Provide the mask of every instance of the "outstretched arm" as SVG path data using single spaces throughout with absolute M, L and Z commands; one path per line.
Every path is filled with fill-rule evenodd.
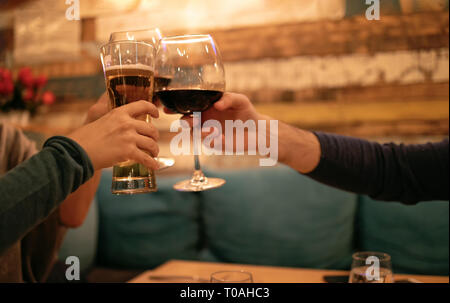
M 82 184 L 92 177 L 93 171 L 114 165 L 115 163 L 132 160 L 154 169 L 158 168 L 158 163 L 150 156 L 157 156 L 159 151 L 156 142 L 159 133 L 154 126 L 134 118 L 147 113 L 157 118 L 159 112 L 154 105 L 145 101 L 139 101 L 116 109 L 94 122 L 86 125 L 66 137 L 53 137 L 46 142 L 42 151 L 13 169 L 0 179 L 0 255 L 12 244 L 23 237 L 29 230 L 38 224 L 52 212 L 59 203 Z
M 82 225 L 89 211 L 93 199 L 97 190 L 101 177 L 101 169 L 94 172 L 93 177 L 74 192 L 68 196 L 59 208 L 59 212 L 60 222 L 66 227 L 76 228 Z M 85 123 L 86 124 L 92 123 L 108 113 L 109 109 L 108 103 L 109 101 L 107 94 L 105 92 L 94 105 L 89 109 Z
M 10 171 L 0 179 L 0 194 L 1 198 L 0 209 L 0 254 L 48 216 L 65 197 L 89 179 L 93 173 L 93 166 L 86 153 L 76 142 L 64 137 L 53 137 L 46 142 L 42 151 L 25 162 Z
M 448 200 L 449 196 L 448 190 L 449 172 L 448 140 L 440 143 L 408 146 L 391 144 L 383 145 L 360 139 L 324 133 L 315 133 L 293 127 L 279 121 L 278 136 L 278 149 L 279 161 L 308 176 L 322 183 L 345 190 L 361 194 L 366 194 L 376 199 L 390 201 L 399 201 L 404 203 L 413 204 L 420 201 L 439 200 Z M 224 124 L 226 120 L 264 120 L 268 126 L 271 118 L 258 113 L 245 95 L 227 93 L 208 110 L 202 114 L 202 122 L 213 118 Z M 188 117 L 183 118 L 192 125 L 192 119 Z
M 449 200 L 449 140 L 438 143 L 431 143 L 419 145 L 412 145 L 380 144 L 350 137 L 320 133 L 316 133 L 321 145 L 321 155 L 319 164 L 308 176 L 323 183 L 346 190 L 367 195 L 377 200 L 392 201 L 398 201 L 408 204 L 414 204 L 421 201 L 442 200 Z

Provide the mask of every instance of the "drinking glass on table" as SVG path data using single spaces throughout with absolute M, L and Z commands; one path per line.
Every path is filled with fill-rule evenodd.
M 375 252 L 358 252 L 353 255 L 353 259 L 352 266 L 349 279 L 349 283 L 394 283 L 391 260 L 391 256 L 385 253 Z
M 158 47 L 160 39 L 162 39 L 163 36 L 161 32 L 158 28 L 149 29 L 137 30 L 126 31 L 114 32 L 110 34 L 109 42 L 124 41 L 134 41 L 145 42 L 153 46 L 155 52 Z M 155 159 L 159 164 L 159 171 L 173 166 L 175 162 L 175 158 L 158 155 Z M 159 75 L 158 71 L 155 70 L 154 79 L 154 83 L 155 87 L 158 87 L 169 82 L 170 82 L 170 78 L 165 77 Z M 153 93 L 152 102 L 158 106 L 159 102 Z
M 131 41 L 115 41 L 107 44 L 101 47 L 100 52 L 104 72 L 107 91 L 110 99 L 111 108 L 115 108 L 130 103 L 141 100 L 152 101 L 154 85 L 154 49 L 152 45 L 143 42 Z M 157 190 L 156 180 L 154 171 L 141 164 L 130 161 L 126 161 L 113 166 L 112 194 L 129 194 L 153 192 Z M 145 115 L 139 118 L 150 123 L 150 115 Z
M 225 88 L 225 73 L 218 47 L 210 35 L 186 35 L 188 36 L 166 37 L 161 39 L 158 48 L 155 61 L 155 69 L 162 75 L 171 80 L 155 88 L 155 94 L 165 107 L 174 112 L 185 115 L 191 115 L 195 112 L 204 112 L 223 96 Z M 194 145 L 195 170 L 191 179 L 182 181 L 174 185 L 175 190 L 189 192 L 198 192 L 219 187 L 225 184 L 225 180 L 217 178 L 206 178 L 201 169 L 198 153 L 200 146 Z
M 210 280 L 211 283 L 253 283 L 253 278 L 251 273 L 243 271 L 221 271 L 212 274 Z

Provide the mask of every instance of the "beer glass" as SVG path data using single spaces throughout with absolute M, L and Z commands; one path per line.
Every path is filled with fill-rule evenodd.
M 164 85 L 155 86 L 155 94 L 165 107 L 174 112 L 186 115 L 191 115 L 195 112 L 204 112 L 223 96 L 225 88 L 225 73 L 219 50 L 211 35 L 185 35 L 187 36 L 165 37 L 160 41 L 155 60 L 155 70 L 164 71 L 164 76 L 171 80 Z M 225 184 L 225 180 L 218 178 L 207 178 L 201 170 L 198 152 L 201 146 L 196 146 L 194 141 L 194 153 L 195 169 L 192 178 L 173 185 L 175 190 L 187 192 L 198 192 L 220 187 Z
M 107 91 L 110 99 L 111 108 L 115 108 L 129 103 L 141 100 L 152 101 L 154 86 L 154 47 L 144 42 L 130 41 L 115 41 L 107 44 L 101 47 L 100 54 L 104 72 Z M 154 192 L 157 188 L 154 171 L 141 164 L 130 161 L 121 162 L 113 166 L 112 194 L 130 194 Z M 150 123 L 150 115 L 145 115 L 139 118 Z
M 136 30 L 127 31 L 115 32 L 110 34 L 109 42 L 129 40 L 130 41 L 142 41 L 152 45 L 156 48 L 159 43 L 159 40 L 163 38 L 161 31 L 157 28 L 152 29 Z
M 145 42 L 152 45 L 155 52 L 163 36 L 161 32 L 157 27 L 152 29 L 136 30 L 114 32 L 110 34 L 109 42 L 122 41 L 126 40 L 133 41 L 138 41 Z M 160 155 L 154 159 L 159 163 L 159 171 L 173 166 L 175 162 L 175 158 Z M 164 71 L 155 70 L 154 81 L 155 88 L 162 86 L 166 86 L 170 82 L 170 78 L 168 78 L 163 75 Z M 160 104 L 155 95 L 153 95 L 153 103 L 157 106 Z

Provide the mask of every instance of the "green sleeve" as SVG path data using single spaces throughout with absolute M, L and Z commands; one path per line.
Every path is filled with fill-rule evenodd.
M 51 137 L 44 145 L 42 151 L 16 167 L 0 178 L 0 255 L 11 245 L 18 241 L 34 227 L 43 221 L 67 196 L 92 177 L 93 173 L 93 166 L 86 152 L 74 141 L 65 137 Z

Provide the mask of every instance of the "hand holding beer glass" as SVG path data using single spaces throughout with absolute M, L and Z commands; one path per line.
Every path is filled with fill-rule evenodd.
M 152 102 L 154 86 L 154 47 L 144 42 L 132 41 L 113 41 L 101 47 L 101 57 L 105 78 L 107 90 L 110 100 L 111 108 L 115 108 L 123 105 L 141 100 Z M 157 189 L 154 171 L 141 164 L 130 161 L 125 161 L 116 165 L 113 169 L 112 194 L 129 194 L 155 192 Z M 146 115 L 138 118 L 150 124 L 150 116 Z
M 163 36 L 161 32 L 158 28 L 151 28 L 153 29 L 136 30 L 128 31 L 114 32 L 110 34 L 109 42 L 124 41 L 139 41 L 147 43 L 153 46 L 155 52 L 158 47 L 159 43 Z M 155 160 L 159 163 L 159 170 L 161 170 L 172 167 L 175 163 L 175 159 L 171 157 L 163 156 L 159 155 Z M 154 86 L 155 92 L 158 87 L 167 86 L 171 79 L 160 75 L 160 73 L 155 68 L 154 73 Z M 160 103 L 154 93 L 152 102 L 157 106 L 161 104 Z

